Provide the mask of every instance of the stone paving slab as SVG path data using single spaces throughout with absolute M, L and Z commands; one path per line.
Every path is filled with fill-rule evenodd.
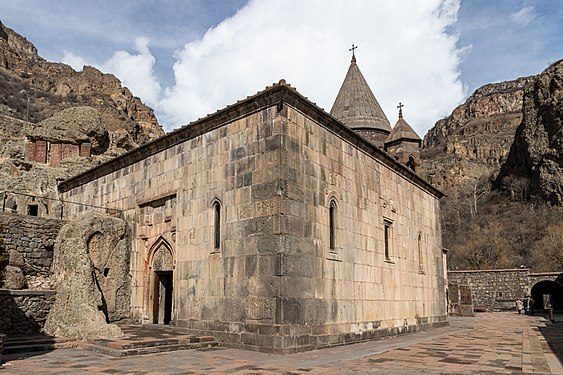
M 562 360 L 563 322 L 552 324 L 542 317 L 533 317 L 511 313 L 483 313 L 471 318 L 451 318 L 449 327 L 362 343 L 284 356 L 225 348 L 217 348 L 154 354 L 137 357 L 114 358 L 78 349 L 63 349 L 41 353 L 30 353 L 16 357 L 6 357 L 7 362 L 0 374 L 142 374 L 349 374 L 511 374 L 563 374 Z

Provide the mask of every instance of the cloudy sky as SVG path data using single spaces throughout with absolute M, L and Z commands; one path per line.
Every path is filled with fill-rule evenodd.
M 563 0 L 218 0 L 214 1 L 198 0 L 0 0 L 0 20 L 32 42 L 46 60 L 64 62 L 79 70 L 86 64 L 114 74 L 137 96 L 154 109 L 161 124 L 168 130 L 181 126 L 256 92 L 283 78 L 319 106 L 329 112 L 350 63 L 350 46 L 355 43 L 358 64 L 392 124 L 397 120 L 397 102 L 404 102 L 405 119 L 422 135 L 481 85 L 539 73 L 551 63 L 563 57 Z

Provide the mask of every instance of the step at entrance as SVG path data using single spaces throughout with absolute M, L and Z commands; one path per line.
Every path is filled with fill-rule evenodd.
M 48 351 L 60 348 L 80 348 L 117 357 L 122 357 L 180 350 L 197 349 L 207 349 L 219 346 L 219 342 L 212 336 L 194 335 L 185 330 L 171 326 L 153 325 L 140 326 L 134 325 L 120 325 L 125 337 L 110 339 L 93 339 L 77 341 L 71 339 L 54 337 L 47 335 L 16 335 L 8 336 L 4 345 L 3 354 L 7 355 L 41 351 Z

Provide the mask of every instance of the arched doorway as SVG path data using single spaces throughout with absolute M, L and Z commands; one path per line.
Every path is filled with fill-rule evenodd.
M 532 287 L 531 294 L 535 302 L 534 306 L 536 310 L 540 310 L 544 308 L 544 295 L 551 295 L 551 301 L 553 310 L 563 310 L 563 287 L 557 282 L 548 280 L 544 280 L 537 283 Z
M 155 244 L 153 248 L 150 271 L 149 308 L 151 316 L 151 320 L 153 324 L 168 324 L 172 321 L 173 301 L 173 257 L 171 247 L 165 240 L 161 238 Z

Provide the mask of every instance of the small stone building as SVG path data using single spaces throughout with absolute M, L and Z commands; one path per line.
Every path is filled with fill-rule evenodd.
M 56 165 L 60 163 L 60 161 L 71 158 L 82 157 L 90 157 L 92 145 L 86 142 L 79 145 L 68 143 L 53 143 L 42 140 L 32 140 L 28 139 L 26 146 L 26 160 L 43 164 Z
M 280 353 L 289 353 L 443 325 L 446 321 L 446 272 L 439 217 L 439 199 L 443 194 L 382 149 L 384 141 L 392 129 L 381 124 L 381 108 L 373 110 L 374 98 L 354 60 L 342 89 L 343 105 L 359 133 L 338 119 L 338 110 L 331 116 L 282 80 L 275 85 L 58 185 L 63 200 L 122 210 L 131 227 L 132 318 L 139 323 L 172 324 L 210 334 L 235 346 Z M 80 214 L 87 206 L 73 205 L 64 208 L 71 217 Z
M 65 109 L 44 120 L 39 123 L 31 125 L 26 131 L 27 135 L 25 154 L 26 161 L 33 162 L 55 166 L 68 159 L 83 158 L 88 158 L 94 154 L 102 153 L 108 146 L 109 134 L 100 114 L 96 109 L 86 106 L 79 106 Z

